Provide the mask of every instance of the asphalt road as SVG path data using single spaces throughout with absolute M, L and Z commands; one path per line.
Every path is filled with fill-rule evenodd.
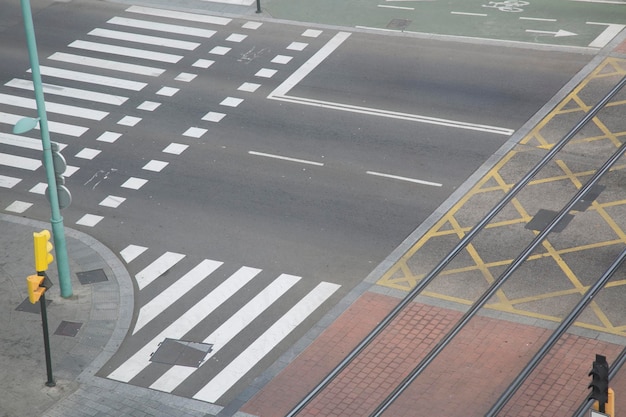
M 288 334 L 220 403 L 224 404 L 291 345 L 381 261 L 548 100 L 592 57 L 588 55 L 494 46 L 353 33 L 340 44 L 334 42 L 341 30 L 325 29 L 315 36 L 302 36 L 306 28 L 270 21 L 255 29 L 242 29 L 247 20 L 234 19 L 223 26 L 176 20 L 176 24 L 217 31 L 208 41 L 188 35 L 155 34 L 201 44 L 192 51 L 174 51 L 183 58 L 171 65 L 67 47 L 76 39 L 138 48 L 135 40 L 103 39 L 87 33 L 96 28 L 132 31 L 105 23 L 113 16 L 138 17 L 111 3 L 70 2 L 34 8 L 42 64 L 148 83 L 140 92 L 123 92 L 129 98 L 121 107 L 50 96 L 46 100 L 110 112 L 102 121 L 82 120 L 76 112 L 50 115 L 51 120 L 89 127 L 84 137 L 55 136 L 68 147 L 63 152 L 70 165 L 80 168 L 66 181 L 74 202 L 63 213 L 66 225 L 89 233 L 120 254 L 131 245 L 147 248 L 136 260 L 123 256 L 132 275 L 140 275 L 161 254 L 172 251 L 186 256 L 180 264 L 163 269 L 161 276 L 145 286 L 138 282 L 137 312 L 205 257 L 223 262 L 226 268 L 215 281 L 221 282 L 240 265 L 258 268 L 270 276 L 286 273 L 303 277 L 297 287 L 276 302 L 275 312 L 256 319 L 254 330 L 238 337 L 238 346 L 249 346 L 281 313 L 323 281 L 339 286 L 322 307 L 313 311 L 295 331 Z M 191 293 L 123 345 L 103 375 L 119 366 L 212 289 L 209 284 Z M 46 221 L 50 215 L 43 197 L 29 190 L 42 179 L 42 169 L 32 172 L 0 165 L 0 175 L 21 178 L 20 184 L 0 193 L 0 206 L 4 209 L 16 200 L 34 203 L 22 215 Z M 3 84 L 14 78 L 27 78 L 25 53 L 17 24 L 2 20 L 1 49 L 0 77 Z M 48 59 L 55 51 L 166 68 L 163 75 L 153 78 Z M 222 323 L 266 284 L 247 285 L 212 321 Z M 154 364 L 130 383 L 148 387 L 164 369 Z M 120 89 L 50 78 L 43 81 L 120 94 Z M 2 144 L 0 152 L 37 159 L 37 151 Z M 191 397 L 202 381 L 197 379 L 174 392 Z M 25 115 L 33 113 L 9 104 L 0 104 L 0 112 Z M 218 358 L 221 367 L 233 360 L 238 349 L 223 350 Z M 120 187 L 131 177 L 148 181 L 137 190 Z M 98 140 L 105 131 L 122 135 L 113 144 Z M 30 92 L 3 87 L 2 93 L 28 98 Z M 226 114 L 220 122 L 202 120 L 209 111 Z M 173 143 L 187 146 L 179 155 L 162 151 Z M 140 16 L 147 20 L 173 24 L 174 17 Z M 193 63 L 208 57 L 215 61 L 209 68 L 199 69 Z M 137 109 L 145 101 L 161 103 L 152 111 Z M 183 135 L 190 127 L 207 129 L 197 137 Z M 170 47 L 143 46 L 152 52 L 174 53 Z M 176 75 L 193 72 L 196 77 L 187 82 L 176 81 Z M 126 116 L 142 118 L 135 126 L 119 123 Z M 232 49 L 223 55 L 211 53 L 213 47 L 226 45 Z M 86 214 L 103 218 L 89 227 L 83 220 Z M 146 169 L 151 161 L 168 162 L 163 169 Z M 175 86 L 180 90 L 171 96 L 160 94 L 162 88 Z M 260 83 L 255 91 L 239 90 L 243 83 Z M 266 68 L 278 71 L 269 78 L 257 74 Z M 187 334 L 187 339 L 202 340 L 205 332 Z M 112 197 L 121 204 L 117 207 L 101 203 Z M 156 35 L 149 29 L 135 29 L 135 34 Z M 271 62 L 279 56 L 292 58 L 286 63 Z M 15 8 L 2 3 L 10 12 L 1 16 L 15 16 Z M 230 36 L 243 33 L 248 36 L 235 42 Z M 10 133 L 11 125 L 3 122 L 1 132 Z M 330 47 L 326 58 L 316 54 Z M 292 84 L 293 74 L 305 75 Z

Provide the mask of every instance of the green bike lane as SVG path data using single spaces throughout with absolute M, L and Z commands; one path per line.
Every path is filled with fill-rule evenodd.
M 263 12 L 278 19 L 388 31 L 445 35 L 575 47 L 603 48 L 625 27 L 626 0 L 504 0 L 500 1 L 472 0 L 344 0 L 261 0 Z

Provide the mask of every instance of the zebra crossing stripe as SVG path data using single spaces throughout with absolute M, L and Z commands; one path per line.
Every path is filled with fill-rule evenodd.
M 0 132 L 0 144 L 18 147 L 26 149 L 36 150 L 41 151 L 43 150 L 42 143 L 41 139 L 35 139 L 19 135 L 16 135 L 5 133 Z M 62 150 L 68 145 L 58 143 L 60 150 Z
M 123 382 L 128 382 L 137 375 L 150 364 L 150 355 L 157 350 L 159 344 L 166 338 L 178 339 L 182 337 L 213 312 L 218 307 L 226 301 L 260 272 L 259 269 L 246 267 L 242 267 L 197 303 L 159 334 L 149 342 L 115 370 L 108 375 L 109 379 L 117 380 Z
M 0 153 L 0 165 L 29 170 L 33 171 L 39 168 L 43 164 L 40 160 L 28 158 L 10 154 Z
M 214 403 L 226 392 L 281 341 L 337 290 L 340 286 L 332 283 L 322 282 L 311 291 L 292 308 L 269 328 L 200 390 L 192 398 Z
M 150 301 L 141 307 L 133 332 L 133 335 L 180 298 L 208 276 L 223 264 L 222 262 L 205 259 L 194 268 Z
M 89 35 L 107 38 L 151 45 L 160 46 L 186 50 L 194 50 L 201 44 L 199 43 L 179 40 L 167 38 L 152 36 L 138 34 L 99 28 L 96 28 L 89 32 Z
M 115 105 L 120 105 L 127 101 L 128 97 L 97 92 L 44 83 L 42 84 L 44 93 L 49 94 L 101 103 Z M 20 79 L 13 79 L 4 85 L 11 87 L 33 91 L 34 89 L 32 81 Z
M 5 188 L 12 188 L 18 183 L 22 180 L 21 179 L 2 175 L 0 175 L 0 187 Z
M 45 66 L 40 66 L 40 71 L 42 75 L 72 80 L 73 81 L 83 82 L 111 87 L 120 88 L 135 91 L 141 91 L 147 84 L 145 83 L 122 79 L 118 78 L 68 70 Z
M 99 68 L 154 77 L 160 76 L 166 70 L 159 68 L 146 66 L 127 63 L 116 61 L 95 58 L 65 53 L 57 52 L 50 56 L 49 59 L 64 62 Z
M 123 26 L 164 32 L 206 38 L 210 38 L 217 33 L 216 31 L 191 27 L 187 26 L 182 26 L 162 23 L 119 17 L 112 17 L 107 23 Z
M 49 131 L 53 133 L 57 133 L 67 135 L 75 137 L 79 137 L 89 129 L 85 127 L 50 121 L 48 121 L 48 127 Z M 15 125 L 16 122 L 24 117 L 23 116 L 0 112 L 0 123 Z M 35 128 L 39 129 L 38 124 Z
M 162 62 L 172 63 L 176 63 L 181 60 L 183 56 L 157 52 L 149 51 L 142 49 L 132 48 L 113 45 L 80 40 L 76 40 L 68 45 L 69 47 L 86 50 L 130 57 L 139 58 Z
M 204 23 L 220 25 L 224 26 L 231 22 L 232 19 L 206 15 L 201 15 L 183 12 L 179 12 L 171 10 L 166 10 L 140 6 L 132 6 L 125 10 L 131 13 L 135 13 L 153 16 L 169 18 Z
M 100 121 L 110 113 L 101 111 L 85 108 L 46 101 L 46 110 L 51 113 L 61 114 L 76 117 Z M 5 104 L 11 106 L 33 109 L 37 109 L 36 101 L 33 99 L 0 93 L 0 104 Z
M 120 250 L 120 255 L 123 257 L 124 261 L 128 264 L 148 249 L 149 248 L 141 246 L 135 245 L 130 245 L 121 251 Z
M 138 287 L 140 290 L 152 282 L 168 270 L 185 257 L 184 254 L 169 252 L 167 252 L 161 256 L 141 271 L 135 276 Z
M 301 277 L 286 274 L 282 274 L 271 283 L 206 338 L 203 343 L 209 343 L 213 344 L 213 349 L 206 359 L 214 355 L 264 311 L 301 279 Z M 168 392 L 172 391 L 194 372 L 198 368 L 174 365 L 148 388 Z

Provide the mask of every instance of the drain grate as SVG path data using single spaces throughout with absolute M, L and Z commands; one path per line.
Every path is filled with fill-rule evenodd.
M 403 30 L 407 27 L 412 23 L 412 20 L 404 19 L 393 19 L 387 24 L 386 28 L 391 29 Z

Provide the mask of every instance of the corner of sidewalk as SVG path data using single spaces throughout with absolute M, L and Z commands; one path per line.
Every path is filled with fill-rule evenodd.
M 34 274 L 32 232 L 50 228 L 50 224 L 0 213 L 0 249 L 0 281 L 5 289 L 0 294 L 2 315 L 4 319 L 0 322 L 1 366 L 5 376 L 0 383 L 0 416 L 30 416 L 47 415 L 47 410 L 80 388 L 82 382 L 92 377 L 99 368 L 119 347 L 130 325 L 133 308 L 133 289 L 129 274 L 118 258 L 101 243 L 86 234 L 70 229 L 65 230 L 71 275 L 73 295 L 68 298 L 61 297 L 54 263 L 48 271 L 53 287 L 46 292 L 52 375 L 56 383 L 54 387 L 46 387 L 47 376 L 42 327 L 39 304 L 29 304 L 25 277 Z M 82 285 L 76 273 L 97 274 L 105 281 Z
M 67 298 L 61 297 L 55 264 L 47 271 L 53 285 L 46 293 L 48 327 L 49 331 L 52 373 L 56 386 L 46 387 L 47 375 L 41 318 L 39 304 L 32 305 L 28 300 L 26 276 L 34 274 L 32 232 L 51 228 L 48 223 L 0 213 L 0 283 L 3 287 L 0 296 L 0 366 L 3 370 L 3 377 L 0 383 L 0 417 L 19 417 L 42 416 L 49 417 L 146 415 L 168 417 L 200 417 L 216 413 L 215 406 L 96 377 L 95 373 L 110 359 L 120 346 L 131 324 L 134 305 L 134 291 L 131 277 L 123 264 L 113 252 L 100 242 L 86 234 L 66 227 L 65 231 L 71 275 L 73 295 Z M 84 279 L 106 278 L 97 282 L 81 284 L 79 276 Z

